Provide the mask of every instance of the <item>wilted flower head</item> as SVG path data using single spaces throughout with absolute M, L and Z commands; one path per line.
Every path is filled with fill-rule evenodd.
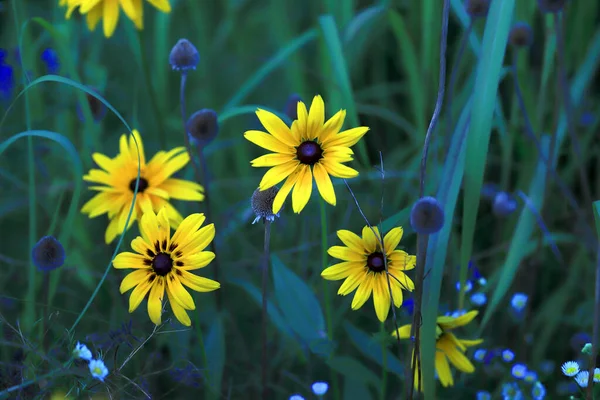
M 569 361 L 564 363 L 561 367 L 561 369 L 564 375 L 568 377 L 572 377 L 578 374 L 580 370 L 580 368 L 579 364 L 575 361 Z
M 60 67 L 59 57 L 55 50 L 51 48 L 47 48 L 42 52 L 41 57 L 42 61 L 46 64 L 47 72 L 50 74 L 55 74 L 59 71 Z
M 541 382 L 537 381 L 534 385 L 531 393 L 533 400 L 543 400 L 546 394 L 546 391 L 544 386 Z
M 511 303 L 511 305 L 515 311 L 520 312 L 526 307 L 528 299 L 527 295 L 523 293 L 515 293 L 512 298 Z
M 97 379 L 104 382 L 104 378 L 108 375 L 108 370 L 103 361 L 101 360 L 96 360 L 94 359 L 89 362 L 89 369 L 92 376 Z
M 51 271 L 60 267 L 65 263 L 65 251 L 63 246 L 57 239 L 52 236 L 43 236 L 32 249 L 32 259 L 34 264 L 40 271 L 47 272 Z
M 589 372 L 587 371 L 581 371 L 575 376 L 575 380 L 580 387 L 584 388 L 588 386 L 589 374 Z
M 83 359 L 89 361 L 92 359 L 92 354 L 88 347 L 84 344 L 77 342 L 77 343 L 72 353 L 75 358 L 78 358 Z
M 213 109 L 202 109 L 197 111 L 190 116 L 186 124 L 186 129 L 190 137 L 191 141 L 195 141 L 198 144 L 206 146 L 216 138 L 219 132 L 218 115 Z
M 514 364 L 511 370 L 511 373 L 515 379 L 524 379 L 527 372 L 527 368 L 526 365 L 519 363 L 515 364 Z
M 476 18 L 483 17 L 487 16 L 489 9 L 490 4 L 490 0 L 466 0 L 465 5 L 466 10 L 468 15 L 472 18 Z
M 287 100 L 284 111 L 287 116 L 293 121 L 298 119 L 297 108 L 298 102 L 302 102 L 302 98 L 297 94 L 291 94 Z
M 279 213 L 273 215 L 272 209 L 273 203 L 276 196 L 280 188 L 274 186 L 262 191 L 258 187 L 254 192 L 251 198 L 251 206 L 253 211 L 256 216 L 252 224 L 257 223 L 260 219 L 272 222 L 275 220 L 275 217 L 279 217 Z
M 533 31 L 530 25 L 525 22 L 518 22 L 513 25 L 510 31 L 509 36 L 509 41 L 511 45 L 518 48 L 523 47 L 528 47 L 532 45 L 533 41 Z
M 506 192 L 498 192 L 494 198 L 493 207 L 493 213 L 498 217 L 505 217 L 511 214 L 515 211 L 517 207 L 517 203 L 515 199 Z
M 542 12 L 555 13 L 559 12 L 563 9 L 566 4 L 567 0 L 538 0 L 538 5 L 540 9 Z
M 327 393 L 328 389 L 329 388 L 327 383 L 325 382 L 314 382 L 312 385 L 312 390 L 314 394 L 318 396 L 322 396 Z
M 427 196 L 421 198 L 413 205 L 410 216 L 411 225 L 416 232 L 422 234 L 432 234 L 438 232 L 443 226 L 445 217 L 444 216 L 444 212 L 438 201 L 433 197 Z
M 187 39 L 184 38 L 179 40 L 173 47 L 169 56 L 169 62 L 173 69 L 174 70 L 185 72 L 191 69 L 195 69 L 200 59 L 199 53 L 194 45 Z

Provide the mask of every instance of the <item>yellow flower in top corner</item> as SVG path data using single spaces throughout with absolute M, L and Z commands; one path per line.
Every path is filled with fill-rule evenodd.
M 374 305 L 377 317 L 382 322 L 387 319 L 391 303 L 391 298 L 385 266 L 384 251 L 387 262 L 390 284 L 395 306 L 400 307 L 403 301 L 402 289 L 410 291 L 414 290 L 414 282 L 403 272 L 415 268 L 416 256 L 412 256 L 401 250 L 396 250 L 403 234 L 403 227 L 397 227 L 389 231 L 383 239 L 384 250 L 382 250 L 380 233 L 376 227 L 365 226 L 362 231 L 362 238 L 352 232 L 345 230 L 339 230 L 337 234 L 340 240 L 347 246 L 332 246 L 327 252 L 331 256 L 344 261 L 327 268 L 320 275 L 326 280 L 337 280 L 346 279 L 338 291 L 338 295 L 346 295 L 357 289 L 351 305 L 353 310 L 357 310 L 368 300 L 372 292 Z
M 105 37 L 110 38 L 113 34 L 117 26 L 121 7 L 127 17 L 132 20 L 139 30 L 143 29 L 143 5 L 142 0 L 59 0 L 59 6 L 67 6 L 66 18 L 69 19 L 75 9 L 79 7 L 80 14 L 85 15 L 88 27 L 90 31 L 94 31 L 96 26 L 100 19 L 103 19 L 103 28 Z M 149 3 L 162 12 L 167 13 L 171 11 L 169 0 L 147 0 Z
M 91 156 L 101 169 L 92 169 L 82 179 L 102 186 L 93 186 L 89 189 L 101 192 L 83 205 L 82 212 L 93 218 L 107 213 L 110 221 L 105 234 L 105 240 L 108 245 L 125 229 L 125 224 L 133 198 L 138 170 L 138 151 L 133 137 L 125 134 L 120 137 L 120 153 L 113 159 L 99 153 L 95 153 Z M 127 229 L 144 213 L 152 211 L 156 212 L 165 207 L 171 225 L 177 227 L 183 219 L 179 213 L 168 201 L 172 199 L 192 201 L 202 201 L 204 198 L 202 186 L 194 182 L 179 179 L 171 178 L 173 174 L 182 169 L 189 161 L 189 156 L 184 147 L 177 147 L 167 152 L 159 150 L 150 161 L 146 162 L 142 140 L 138 130 L 132 130 L 140 150 L 139 157 L 141 162 L 139 186 L 135 204 Z
M 444 387 L 453 386 L 454 382 L 449 363 L 453 365 L 459 370 L 466 373 L 473 373 L 475 369 L 472 363 L 464 354 L 467 348 L 481 344 L 483 339 L 471 340 L 458 339 L 451 331 L 459 327 L 467 325 L 478 315 L 478 311 L 474 310 L 466 313 L 457 317 L 447 316 L 441 316 L 437 317 L 436 336 L 435 368 L 440 381 Z M 411 324 L 401 327 L 391 335 L 397 337 L 399 333 L 401 339 L 406 339 L 410 338 Z M 415 387 L 422 391 L 421 386 L 418 381 L 419 374 L 415 372 Z
M 295 213 L 300 213 L 310 199 L 313 185 L 313 175 L 321 197 L 330 204 L 336 206 L 336 197 L 330 176 L 341 178 L 351 178 L 357 176 L 358 172 L 342 164 L 352 160 L 353 151 L 349 148 L 357 143 L 369 129 L 368 127 L 359 127 L 340 132 L 346 114 L 346 110 L 341 110 L 325 122 L 324 100 L 318 95 L 313 99 L 309 112 L 302 100 L 297 103 L 297 118 L 289 128 L 278 116 L 259 108 L 255 113 L 268 133 L 255 130 L 246 131 L 244 135 L 246 139 L 263 148 L 275 152 L 254 159 L 251 163 L 253 167 L 272 167 L 264 175 L 259 186 L 261 191 L 268 189 L 285 180 L 273 203 L 273 214 L 278 214 L 286 198 L 292 190 L 292 208 Z
M 195 309 L 194 300 L 184 286 L 199 292 L 209 292 L 220 288 L 220 284 L 213 280 L 198 276 L 189 272 L 206 266 L 216 257 L 213 252 L 203 250 L 214 240 L 215 230 L 213 223 L 200 228 L 205 220 L 204 214 L 193 214 L 185 218 L 172 237 L 167 209 L 162 209 L 157 215 L 151 211 L 142 216 L 140 226 L 141 235 L 131 242 L 131 247 L 137 253 L 123 252 L 114 257 L 113 266 L 117 269 L 136 269 L 124 278 L 119 288 L 122 294 L 135 287 L 129 298 L 129 313 L 133 312 L 148 294 L 148 313 L 152 322 L 157 325 L 161 324 L 162 302 L 165 291 L 174 315 L 184 326 L 191 326 L 191 321 L 186 311 Z

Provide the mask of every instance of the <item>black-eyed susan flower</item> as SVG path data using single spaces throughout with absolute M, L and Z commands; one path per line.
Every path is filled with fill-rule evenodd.
M 120 137 L 120 151 L 116 158 L 111 158 L 99 153 L 92 154 L 93 159 L 101 169 L 92 169 L 82 179 L 102 186 L 93 186 L 89 188 L 100 192 L 83 206 L 82 212 L 88 214 L 90 219 L 107 213 L 110 221 L 105 234 L 106 244 L 110 243 L 123 231 L 134 193 L 138 171 L 138 151 L 133 137 L 128 138 L 126 134 Z M 184 167 L 189 161 L 189 156 L 184 147 L 178 147 L 166 152 L 160 151 L 147 163 L 140 134 L 137 130 L 133 130 L 140 151 L 139 156 L 141 162 L 139 184 L 135 207 L 132 213 L 127 230 L 144 213 L 152 211 L 157 212 L 164 207 L 171 225 L 177 228 L 183 219 L 179 212 L 168 202 L 172 199 L 191 201 L 202 201 L 204 198 L 202 186 L 196 183 L 170 177 Z
M 322 199 L 335 207 L 336 201 L 335 191 L 330 177 L 352 178 L 358 175 L 357 171 L 342 164 L 352 160 L 353 151 L 349 148 L 357 143 L 369 129 L 368 127 L 359 127 L 340 132 L 346 114 L 346 110 L 341 110 L 325 122 L 325 107 L 322 97 L 318 95 L 313 99 L 309 112 L 302 101 L 297 102 L 297 118 L 289 128 L 278 116 L 265 110 L 257 109 L 256 114 L 267 132 L 252 130 L 245 132 L 245 138 L 255 144 L 274 153 L 261 156 L 251 161 L 253 167 L 271 167 L 264 175 L 259 186 L 260 190 L 265 190 L 285 180 L 273 204 L 273 213 L 278 214 L 285 200 L 292 190 L 292 208 L 295 213 L 300 213 L 310 199 L 313 186 L 313 176 Z
M 136 269 L 123 279 L 119 288 L 122 294 L 134 288 L 129 299 L 129 313 L 134 311 L 148 294 L 148 313 L 151 321 L 157 325 L 161 324 L 162 304 L 165 291 L 174 315 L 183 325 L 190 326 L 191 322 L 186 310 L 195 310 L 194 300 L 184 286 L 199 292 L 213 291 L 221 287 L 218 282 L 191 273 L 191 271 L 205 267 L 215 258 L 215 253 L 203 250 L 214 240 L 215 229 L 212 223 L 201 228 L 205 218 L 204 214 L 193 214 L 185 218 L 171 238 L 168 211 L 163 208 L 157 215 L 151 211 L 143 214 L 140 224 L 141 235 L 131 242 L 131 247 L 137 253 L 123 252 L 114 257 L 113 266 L 118 269 Z
M 121 8 L 127 17 L 132 21 L 139 30 L 143 29 L 143 0 L 59 0 L 59 6 L 67 6 L 66 18 L 69 19 L 75 9 L 79 8 L 80 14 L 85 15 L 87 24 L 90 31 L 94 31 L 96 26 L 102 18 L 104 35 L 108 38 L 112 36 L 116 28 L 119 18 Z M 152 5 L 160 11 L 168 14 L 171 10 L 171 8 L 169 0 L 146 0 Z
M 441 316 L 437 317 L 436 336 L 435 368 L 441 384 L 445 387 L 452 386 L 454 382 L 450 367 L 450 363 L 459 370 L 466 373 L 474 373 L 474 367 L 470 360 L 464 354 L 467 348 L 481 344 L 483 339 L 471 340 L 458 339 L 452 332 L 456 328 L 467 325 L 478 315 L 478 311 L 471 311 L 456 317 L 448 316 Z M 411 330 L 411 324 L 400 327 L 401 328 L 391 334 L 395 337 L 399 336 L 402 340 L 410 338 Z M 418 381 L 419 373 L 415 373 L 415 386 L 420 389 L 421 387 Z
M 415 268 L 416 258 L 401 250 L 396 250 L 403 234 L 403 227 L 397 227 L 389 231 L 383 239 L 384 250 L 382 250 L 380 233 L 376 227 L 365 226 L 362 231 L 362 238 L 352 232 L 345 230 L 339 230 L 337 234 L 339 238 L 346 246 L 332 246 L 328 251 L 328 255 L 344 261 L 324 269 L 321 274 L 324 279 L 331 280 L 346 279 L 338 291 L 338 295 L 346 295 L 357 289 L 351 305 L 353 310 L 357 310 L 373 295 L 374 306 L 378 319 L 382 322 L 386 320 L 390 309 L 391 299 L 385 265 L 384 252 L 386 257 L 391 289 L 395 307 L 401 307 L 403 300 L 402 289 L 410 291 L 414 290 L 414 282 L 403 272 Z

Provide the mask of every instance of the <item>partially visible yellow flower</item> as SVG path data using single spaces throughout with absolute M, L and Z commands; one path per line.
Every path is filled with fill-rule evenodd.
M 50 400 L 69 400 L 74 398 L 72 396 L 68 396 L 66 392 L 64 391 L 55 391 L 57 392 L 53 392 L 50 396 Z
M 83 206 L 82 211 L 93 218 L 107 213 L 110 221 L 105 234 L 105 240 L 107 244 L 111 243 L 124 229 L 136 186 L 136 179 L 138 172 L 138 151 L 133 137 L 123 134 L 120 139 L 120 152 L 114 159 L 99 153 L 95 153 L 91 156 L 101 169 L 92 169 L 82 178 L 86 181 L 101 185 L 89 188 L 100 192 Z M 146 162 L 142 140 L 138 130 L 132 130 L 140 150 L 139 157 L 141 162 L 139 186 L 134 209 L 127 230 L 144 213 L 152 211 L 157 212 L 165 206 L 171 226 L 177 227 L 183 219 L 179 212 L 168 202 L 172 199 L 192 201 L 202 201 L 204 198 L 202 186 L 194 182 L 178 179 L 170 177 L 184 167 L 189 161 L 189 156 L 184 147 L 177 147 L 167 152 L 159 150 L 150 161 Z
M 484 341 L 482 339 L 472 340 L 468 340 L 458 339 L 451 331 L 459 327 L 467 325 L 478 315 L 478 311 L 474 310 L 457 317 L 445 316 L 441 316 L 437 317 L 436 336 L 435 368 L 441 383 L 444 387 L 453 386 L 454 382 L 449 363 L 461 371 L 467 373 L 473 373 L 475 368 L 471 362 L 464 354 L 467 348 L 478 345 Z M 391 335 L 395 337 L 399 335 L 401 339 L 405 339 L 410 338 L 411 326 L 410 324 L 401 327 Z M 422 390 L 418 380 L 420 374 L 415 370 L 415 387 Z
M 127 17 L 132 20 L 138 29 L 143 29 L 143 5 L 142 0 L 59 0 L 59 6 L 67 6 L 66 18 L 69 19 L 75 9 L 79 7 L 79 13 L 86 16 L 87 24 L 90 31 L 94 31 L 96 26 L 100 19 L 103 19 L 103 29 L 105 37 L 110 38 L 113 34 L 117 25 L 121 7 Z M 169 0 L 146 0 L 152 5 L 162 12 L 167 13 L 171 11 Z
M 186 311 L 195 309 L 194 300 L 184 286 L 199 292 L 209 292 L 219 288 L 220 284 L 213 280 L 198 276 L 190 272 L 207 266 L 215 257 L 215 253 L 203 250 L 213 241 L 215 234 L 215 228 L 213 223 L 200 228 L 205 220 L 204 214 L 193 214 L 185 218 L 175 233 L 171 236 L 167 209 L 162 209 L 157 215 L 151 211 L 142 216 L 140 226 L 141 235 L 131 242 L 131 247 L 137 253 L 123 252 L 114 257 L 113 266 L 117 269 L 136 269 L 123 279 L 119 288 L 122 294 L 134 288 L 129 299 L 129 310 L 131 314 L 148 294 L 148 314 L 153 323 L 157 325 L 161 324 L 162 304 L 165 291 L 174 315 L 184 326 L 191 326 L 191 321 Z
M 322 271 L 321 276 L 328 280 L 335 280 L 346 279 L 338 291 L 338 295 L 346 295 L 357 289 L 351 306 L 353 310 L 359 309 L 368 300 L 372 292 L 375 311 L 378 318 L 383 323 L 387 318 L 391 303 L 391 298 L 385 266 L 383 250 L 380 243 L 381 237 L 377 227 L 372 227 L 376 234 L 366 225 L 362 231 L 362 238 L 350 231 L 340 229 L 337 233 L 340 240 L 347 246 L 333 246 L 327 251 L 330 256 L 343 260 L 342 262 L 331 266 Z M 415 268 L 416 258 L 401 250 L 395 250 L 401 240 L 403 233 L 403 227 L 396 227 L 388 232 L 383 239 L 391 289 L 395 306 L 400 307 L 403 301 L 402 289 L 410 291 L 414 290 L 414 282 L 403 272 Z
M 358 175 L 357 171 L 342 164 L 352 160 L 353 151 L 349 148 L 357 143 L 369 129 L 368 127 L 359 127 L 340 132 L 347 112 L 342 109 L 325 122 L 325 107 L 322 97 L 318 95 L 313 99 L 309 112 L 302 100 L 297 103 L 297 118 L 289 128 L 276 114 L 260 109 L 256 110 L 256 114 L 267 132 L 252 130 L 245 132 L 245 138 L 255 144 L 274 153 L 266 154 L 251 161 L 252 167 L 272 167 L 264 175 L 259 186 L 261 192 L 285 180 L 273 203 L 273 214 L 279 213 L 285 200 L 292 190 L 292 208 L 295 213 L 300 213 L 310 199 L 313 185 L 313 177 L 322 198 L 331 205 L 336 205 L 336 197 L 330 176 L 341 178 L 352 178 Z

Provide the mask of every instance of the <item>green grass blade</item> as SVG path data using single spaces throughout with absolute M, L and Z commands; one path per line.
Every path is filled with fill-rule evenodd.
M 486 24 L 483 41 L 483 50 L 478 67 L 473 97 L 473 104 L 470 127 L 467 139 L 464 194 L 464 208 L 461 244 L 461 269 L 460 278 L 462 290 L 460 294 L 459 309 L 463 309 L 464 295 L 464 282 L 466 278 L 467 266 L 472 254 L 475 227 L 488 150 L 496 99 L 509 32 L 511 26 L 515 0 L 492 0 Z

